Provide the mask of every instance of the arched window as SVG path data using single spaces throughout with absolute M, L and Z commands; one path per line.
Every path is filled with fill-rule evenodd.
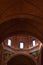
M 34 39 L 32 42 L 32 46 L 35 46 L 36 45 L 36 41 Z
M 11 41 L 12 40 L 8 39 L 8 46 L 11 46 Z
M 20 42 L 20 49 L 23 49 L 24 47 L 24 43 L 22 42 Z

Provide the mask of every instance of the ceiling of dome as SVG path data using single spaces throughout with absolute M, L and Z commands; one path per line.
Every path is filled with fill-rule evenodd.
M 22 31 L 28 31 L 28 32 L 31 31 L 34 35 L 36 34 L 36 37 L 37 35 L 40 36 L 41 39 L 43 39 L 42 35 L 43 35 L 43 0 L 0 0 L 0 30 L 1 32 L 0 32 L 0 35 L 2 35 L 4 33 L 6 35 L 7 32 L 9 33 L 9 32 L 14 31 L 14 32 L 19 30 L 20 31 L 21 29 Z M 21 18 L 21 20 L 19 20 L 17 19 L 17 21 L 19 21 L 20 22 L 22 20 L 23 22 L 22 23 L 19 23 L 19 25 L 18 24 L 16 24 L 16 27 L 17 29 L 15 29 L 15 27 L 11 27 L 12 24 L 14 26 L 13 24 L 11 21 L 10 23 L 5 23 L 6 21 L 9 22 L 9 20 L 11 20 L 11 19 L 15 19 L 15 18 Z M 25 19 L 29 19 L 28 22 L 25 22 Z M 0 38 L 2 37 L 3 38 L 3 36 L 0 36 Z M 22 24 L 24 25 L 22 28 Z M 24 20 L 22 20 L 22 17 Z M 2 23 L 5 23 L 5 24 L 2 24 Z M 11 27 L 10 29 L 9 27 Z M 9 29 L 8 31 L 7 29 Z M 6 33 L 4 31 L 6 31 Z M 10 24 L 8 25 L 8 24 Z M 25 27 L 23 28 L 23 27 Z M 13 29 L 11 30 L 11 29 Z M 15 29 L 15 31 L 14 30 Z M 34 33 L 36 33 L 34 34 Z M 27 21 L 27 20 L 26 20 Z M 1 24 L 2 24 L 2 25 Z M 7 30 L 7 31 L 6 31 Z M 8 32 L 9 31 L 9 32 Z
M 28 17 L 30 19 L 34 19 L 38 21 L 43 21 L 43 0 L 0 0 L 0 23 L 1 23 L 12 18 L 19 18 L 17 17 L 21 18 L 19 17 L 23 18 L 21 17 L 25 18 L 23 17 L 27 18 Z

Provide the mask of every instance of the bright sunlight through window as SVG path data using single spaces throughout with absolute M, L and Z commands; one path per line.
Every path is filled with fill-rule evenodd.
M 23 49 L 24 47 L 24 43 L 22 42 L 20 42 L 20 49 Z
M 34 46 L 36 45 L 35 40 L 32 41 L 32 42 L 33 47 Z
M 12 40 L 8 39 L 8 46 L 11 46 L 11 41 Z

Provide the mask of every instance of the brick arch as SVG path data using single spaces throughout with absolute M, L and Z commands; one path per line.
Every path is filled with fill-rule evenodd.
M 0 32 L 1 30 L 0 36 L 1 42 L 8 37 L 13 35 L 16 34 L 27 34 L 28 35 L 29 34 L 39 39 L 39 40 L 43 42 L 43 40 L 42 35 L 40 31 L 37 27 L 37 24 L 36 26 L 34 25 L 38 22 L 27 18 L 15 18 L 17 19 L 12 19 L 5 22 L 1 24 L 0 25 Z
M 36 61 L 33 56 L 25 54 L 17 54 L 15 55 L 11 58 L 10 59 L 7 63 L 7 65 L 36 65 Z

